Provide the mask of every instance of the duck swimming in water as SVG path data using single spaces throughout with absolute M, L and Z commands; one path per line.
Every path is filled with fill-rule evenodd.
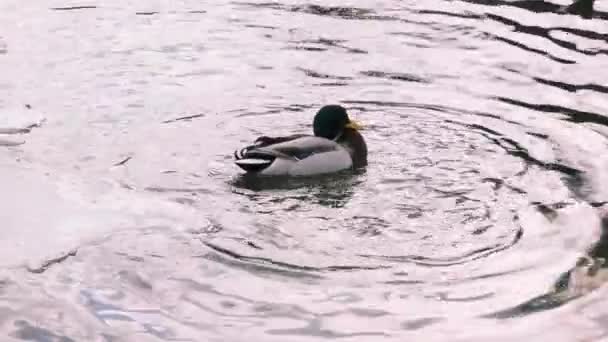
M 253 174 L 269 176 L 309 176 L 336 172 L 348 169 L 356 169 L 367 165 L 367 146 L 363 137 L 359 132 L 361 126 L 349 118 L 346 109 L 338 105 L 326 105 L 319 110 L 314 117 L 313 126 L 314 135 L 306 135 L 300 134 L 281 137 L 274 137 L 262 136 L 255 140 L 254 144 L 235 151 L 235 163 L 249 174 Z

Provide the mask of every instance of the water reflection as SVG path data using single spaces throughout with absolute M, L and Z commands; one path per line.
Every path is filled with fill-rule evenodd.
M 535 104 L 515 99 L 498 97 L 497 100 L 513 105 L 546 113 L 556 113 L 565 115 L 567 121 L 578 123 L 593 123 L 605 126 L 608 126 L 608 117 L 598 113 L 594 113 L 565 107 L 557 105 L 547 104 Z
M 70 342 L 75 342 L 75 340 L 71 338 L 57 334 L 51 331 L 40 327 L 36 324 L 32 324 L 25 320 L 16 320 L 14 324 L 16 331 L 12 332 L 10 335 L 21 340 L 30 341 L 47 341 Z
M 608 94 L 608 87 L 597 84 L 572 84 L 558 81 L 550 80 L 538 77 L 534 77 L 534 80 L 539 83 L 542 84 L 555 87 L 566 91 L 575 93 L 580 91 L 587 90 L 593 91 L 605 94 Z
M 591 247 L 586 255 L 580 258 L 576 264 L 572 268 L 560 275 L 550 291 L 545 294 L 540 295 L 514 307 L 484 316 L 490 318 L 510 318 L 519 317 L 551 309 L 557 308 L 585 295 L 596 290 L 608 282 L 608 243 L 608 216 L 603 216 L 602 221 L 600 239 Z M 581 227 L 581 229 L 593 229 L 593 227 Z
M 608 13 L 600 11 L 594 11 L 593 6 L 595 0 L 576 0 L 570 5 L 565 6 L 542 0 L 519 0 L 515 1 L 495 0 L 491 0 L 487 1 L 483 0 L 460 0 L 460 1 L 488 6 L 505 6 L 523 9 L 536 13 L 575 14 L 579 15 L 586 19 L 595 18 L 599 18 L 604 20 L 608 20 Z
M 220 256 L 229 257 L 239 263 L 230 262 L 231 266 L 245 269 L 258 276 L 262 276 L 266 273 L 270 273 L 274 275 L 286 275 L 299 278 L 311 278 L 324 279 L 320 273 L 345 271 L 346 272 L 361 270 L 373 270 L 389 268 L 391 267 L 382 265 L 374 266 L 344 265 L 337 265 L 318 267 L 292 264 L 263 257 L 255 257 L 243 255 L 209 242 L 202 242 L 208 247 L 212 249 L 215 253 L 206 255 L 205 257 L 217 262 L 228 263 L 228 259 L 220 258 Z
M 469 263 L 476 260 L 488 257 L 494 254 L 499 253 L 516 245 L 523 235 L 523 230 L 519 229 L 513 233 L 513 237 L 501 243 L 497 243 L 491 246 L 487 246 L 471 251 L 467 252 L 463 255 L 446 257 L 441 258 L 416 255 L 406 255 L 402 256 L 394 255 L 389 256 L 375 255 L 360 255 L 361 257 L 403 263 L 412 263 L 420 266 L 431 267 L 446 267 Z
M 333 208 L 340 208 L 346 206 L 357 190 L 358 185 L 362 183 L 365 174 L 364 170 L 352 171 L 348 170 L 334 174 L 322 175 L 310 177 L 266 177 L 247 174 L 243 174 L 238 176 L 231 181 L 230 185 L 234 187 L 233 193 L 245 196 L 254 201 L 258 200 L 262 197 L 266 201 L 274 202 L 273 198 L 281 202 L 285 200 L 292 199 L 320 205 Z
M 381 15 L 376 14 L 373 9 L 365 8 L 334 6 L 324 6 L 315 4 L 297 5 L 287 5 L 277 2 L 265 2 L 261 3 L 247 2 L 232 2 L 235 4 L 243 6 L 247 6 L 257 8 L 263 8 L 316 15 L 321 16 L 333 17 L 342 19 L 353 20 L 397 20 L 394 17 Z
M 601 40 L 608 43 L 608 35 L 601 34 L 585 30 L 577 29 L 569 29 L 565 31 L 561 28 L 546 28 L 538 26 L 527 25 L 521 24 L 514 20 L 495 14 L 486 14 L 487 18 L 501 23 L 513 27 L 514 32 L 520 32 L 531 35 L 544 38 L 550 41 L 554 44 L 562 48 L 589 56 L 593 56 L 603 54 L 608 54 L 608 50 L 604 49 L 597 49 L 592 51 L 588 50 L 579 49 L 576 43 L 556 38 L 555 33 L 559 31 L 563 31 L 573 35 L 577 35 L 580 37 L 584 37 L 595 40 Z

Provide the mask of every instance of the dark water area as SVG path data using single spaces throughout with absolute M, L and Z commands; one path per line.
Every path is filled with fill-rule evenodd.
M 608 172 L 608 2 L 596 0 L 592 12 L 583 4 L 568 8 L 569 2 L 488 0 L 315 2 L 77 1 L 26 2 L 7 0 L 0 2 L 0 281 L 0 332 L 2 341 L 148 341 L 385 341 L 511 341 L 523 338 L 557 341 L 602 341 L 608 339 Z M 313 115 L 323 104 L 341 104 L 362 124 L 369 151 L 368 166 L 361 171 L 298 179 L 264 179 L 245 177 L 233 161 L 233 151 L 264 135 L 310 134 Z

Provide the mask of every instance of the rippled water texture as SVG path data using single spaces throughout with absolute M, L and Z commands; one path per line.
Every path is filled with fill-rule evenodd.
M 568 2 L 481 0 L 448 1 L 266 2 L 189 1 L 1 1 L 0 6 L 0 329 L 3 341 L 311 341 L 338 339 L 342 341 L 513 341 L 523 337 L 551 341 L 594 341 L 608 338 L 607 272 L 608 242 L 608 175 L 608 2 L 597 0 L 592 19 L 566 13 Z M 370 152 L 368 168 L 360 172 L 297 180 L 260 180 L 241 176 L 231 152 L 260 136 L 310 132 L 312 117 L 321 105 L 340 102 L 362 124 Z

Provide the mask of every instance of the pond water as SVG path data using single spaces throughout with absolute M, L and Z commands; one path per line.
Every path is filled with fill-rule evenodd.
M 608 262 L 608 172 L 608 3 L 598 0 L 592 20 L 558 11 L 566 2 L 482 0 L 446 1 L 261 2 L 215 1 L 67 1 L 28 2 L 4 0 L 0 4 L 0 144 L 0 327 L 3 341 L 313 341 L 336 339 L 342 341 L 462 341 L 513 340 L 524 337 L 556 341 L 608 340 Z M 313 113 L 330 102 L 343 105 L 363 126 L 370 154 L 366 170 L 311 179 L 263 180 L 246 178 L 233 162 L 233 151 L 260 136 L 311 132 Z

